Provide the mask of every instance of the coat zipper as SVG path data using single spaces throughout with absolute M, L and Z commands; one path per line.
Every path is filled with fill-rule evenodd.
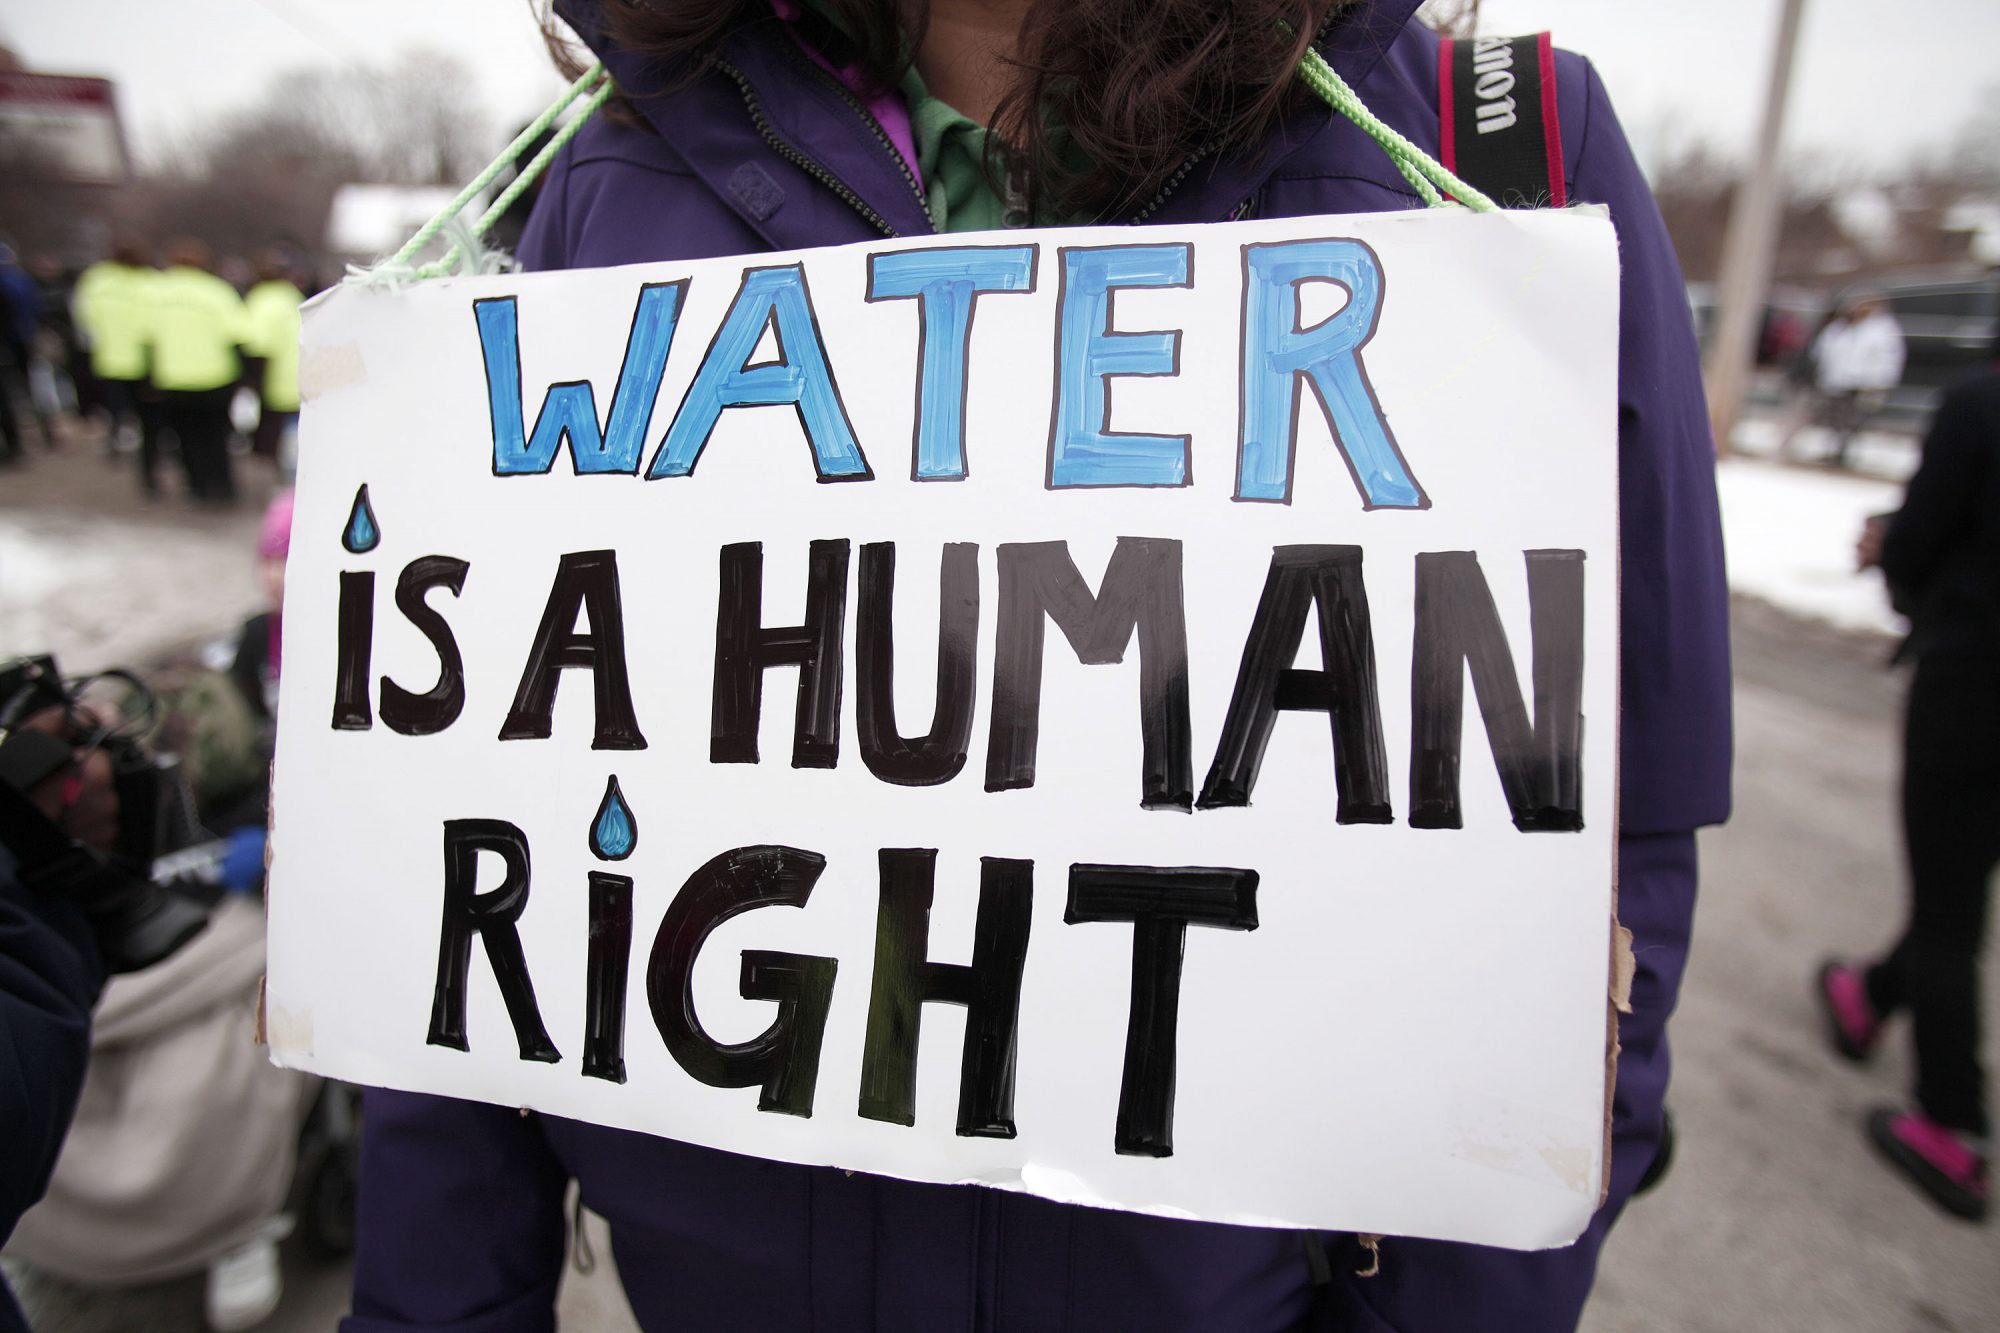
M 1179 186 L 1198 164 L 1215 151 L 1215 144 L 1205 146 L 1181 164 L 1149 202 L 1128 220 L 1129 225 L 1139 225 L 1160 208 L 1171 193 Z
M 824 185 L 884 235 L 895 238 L 901 234 L 839 177 L 779 137 L 765 113 L 748 78 L 731 63 L 716 57 L 712 64 L 736 83 L 758 133 L 774 151 Z M 928 219 L 930 206 L 921 186 L 901 152 L 872 115 L 844 85 L 793 47 L 788 50 L 788 57 L 840 97 L 871 131 L 880 147 L 896 165 L 921 210 Z M 1214 153 L 1219 145 L 1210 142 L 1181 164 L 1144 207 L 1128 220 L 1129 226 L 1142 224 L 1159 209 L 1197 165 Z M 1323 41 L 1336 16 L 1328 15 L 1314 41 Z M 1243 216 L 1255 196 L 1239 205 L 1230 220 Z M 1013 205 L 1011 187 L 1007 203 Z
M 733 64 L 718 58 L 712 64 L 737 85 L 756 130 L 771 149 L 822 184 L 885 236 L 894 238 L 902 234 L 842 179 L 780 137 L 765 112 L 749 79 Z M 928 204 L 915 177 L 892 140 L 855 97 L 831 77 L 795 52 L 793 58 L 841 97 L 872 132 L 881 147 L 897 165 L 916 202 L 928 217 Z
M 758 133 L 771 149 L 821 183 L 886 237 L 898 237 L 901 233 L 839 177 L 780 137 L 766 115 L 749 79 L 731 63 L 718 57 L 711 63 L 736 84 Z M 916 203 L 928 218 L 929 203 L 903 155 L 872 115 L 841 83 L 794 50 L 791 58 L 842 99 L 870 130 L 881 148 L 897 166 Z M 1158 210 L 1195 167 L 1216 149 L 1211 143 L 1183 162 L 1141 210 L 1128 219 L 1131 225 L 1139 225 Z
M 876 119 L 841 81 L 809 58 L 794 44 L 788 51 L 788 57 L 843 100 L 872 133 L 880 148 L 896 166 L 914 200 L 929 218 L 929 205 L 924 190 L 904 156 Z

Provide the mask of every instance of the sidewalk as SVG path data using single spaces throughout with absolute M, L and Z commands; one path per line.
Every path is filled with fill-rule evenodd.
M 76 441 L 54 455 L 31 449 L 30 461 L 0 474 L 0 656 L 53 650 L 66 673 L 142 664 L 165 651 L 230 632 L 263 604 L 254 551 L 261 515 L 272 489 L 268 468 L 253 459 L 236 459 L 242 501 L 234 511 L 195 510 L 171 496 L 151 503 L 140 498 L 126 458 L 113 467 L 91 442 Z

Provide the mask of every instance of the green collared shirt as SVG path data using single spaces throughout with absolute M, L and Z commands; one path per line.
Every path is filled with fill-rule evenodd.
M 988 173 L 986 157 L 991 131 L 942 100 L 931 96 L 913 62 L 906 70 L 898 86 L 908 112 L 917 159 L 915 167 L 924 187 L 931 223 L 940 232 L 991 230 L 1061 221 L 1053 218 L 1030 218 L 1023 207 L 1012 206 Z M 805 0 L 815 14 L 838 28 L 839 20 L 821 0 Z

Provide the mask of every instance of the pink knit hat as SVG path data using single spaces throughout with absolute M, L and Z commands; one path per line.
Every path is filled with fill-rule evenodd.
M 294 491 L 286 487 L 273 497 L 263 517 L 258 544 L 258 554 L 265 559 L 284 559 L 288 554 L 294 508 Z

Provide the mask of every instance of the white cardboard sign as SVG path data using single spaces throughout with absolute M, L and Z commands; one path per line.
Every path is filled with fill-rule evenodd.
M 270 907 L 269 1036 L 278 1062 L 347 1080 L 487 1100 L 772 1158 L 1175 1216 L 1548 1247 L 1579 1234 L 1601 1184 L 1617 696 L 1616 247 L 1601 212 L 1448 213 L 926 238 L 767 256 L 337 291 L 306 312 L 301 476 L 288 577 Z

